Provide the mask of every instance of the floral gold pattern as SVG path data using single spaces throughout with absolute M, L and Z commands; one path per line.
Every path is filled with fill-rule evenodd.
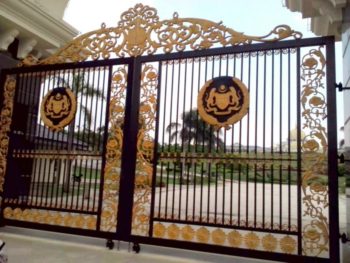
M 170 224 L 157 222 L 153 226 L 153 236 L 159 238 L 167 238 L 175 240 L 181 240 L 201 243 L 206 244 L 212 244 L 238 248 L 245 248 L 273 252 L 281 252 L 289 254 L 296 254 L 297 250 L 297 236 L 293 236 L 280 234 L 274 234 L 242 230 L 231 230 L 220 228 L 205 227 L 203 226 L 200 227 L 192 225 Z
M 278 242 L 277 241 L 276 237 L 270 234 L 268 234 L 262 238 L 262 245 L 264 249 L 264 250 L 269 251 L 275 251 L 277 247 Z
M 123 57 L 128 56 L 133 57 L 140 56 L 145 54 L 149 55 L 159 52 L 169 53 L 175 51 L 208 49 L 208 48 L 221 46 L 223 47 L 250 44 L 254 42 L 274 42 L 291 37 L 296 39 L 302 37 L 302 34 L 293 30 L 287 25 L 281 25 L 276 27 L 270 32 L 263 36 L 249 36 L 224 26 L 221 22 L 217 23 L 205 19 L 189 18 L 181 18 L 175 12 L 172 19 L 160 21 L 155 8 L 140 4 L 136 5 L 123 13 L 117 27 L 108 28 L 103 23 L 100 29 L 81 35 L 73 40 L 53 55 L 40 61 L 37 61 L 29 57 L 22 61 L 22 65 L 45 64 L 52 64 L 68 62 L 79 62 L 89 60 L 107 59 L 111 57 Z
M 172 225 L 169 225 L 167 229 L 168 236 L 171 240 L 172 239 L 176 240 L 178 237 L 180 233 L 180 231 L 179 227 L 175 224 L 170 224 Z
M 73 213 L 52 211 L 48 211 L 35 209 L 25 209 L 23 210 L 19 208 L 14 209 L 10 207 L 6 207 L 4 210 L 4 218 L 9 219 L 21 221 L 32 222 L 42 224 L 56 225 L 61 226 L 77 228 L 84 229 L 96 230 L 97 216 L 93 215 L 84 215 Z
M 151 64 L 145 64 L 142 69 L 141 76 L 140 106 L 139 113 L 139 127 L 137 143 L 137 156 L 135 180 L 134 200 L 133 211 L 132 234 L 147 236 L 149 231 L 150 203 L 150 198 L 153 170 L 153 166 L 151 162 L 153 158 L 154 144 L 152 134 L 154 134 L 155 128 L 157 103 L 158 72 Z
M 5 177 L 7 161 L 7 157 L 9 142 L 9 138 L 8 133 L 10 130 L 12 119 L 13 108 L 14 98 L 16 86 L 16 81 L 12 76 L 8 76 L 5 83 L 4 87 L 3 96 L 3 107 L 1 111 L 0 122 L 0 193 L 3 192 L 3 186 Z
M 183 239 L 187 241 L 191 241 L 194 238 L 195 232 L 192 227 L 187 225 L 182 228 L 182 233 L 181 231 L 182 237 Z
M 251 233 L 247 233 L 244 237 L 244 240 L 245 244 L 248 249 L 255 249 L 259 246 L 260 240 L 258 235 L 252 232 L 249 232 Z
M 166 227 L 162 224 L 160 223 L 158 223 L 154 225 L 153 230 L 154 237 L 158 237 L 160 238 L 164 237 L 166 231 Z
M 103 201 L 102 206 L 101 223 L 100 227 L 102 231 L 112 232 L 116 232 L 118 205 L 117 199 L 118 197 L 120 176 L 121 156 L 123 137 L 123 132 L 124 112 L 126 96 L 127 78 L 127 68 L 124 66 L 120 66 L 112 73 L 112 78 L 111 96 L 109 110 L 109 133 L 106 146 L 106 162 L 104 171 Z
M 302 170 L 303 214 L 302 238 L 303 248 L 303 254 L 309 256 L 323 256 L 329 251 L 329 231 L 328 220 L 326 213 L 329 204 L 327 180 L 321 180 L 327 178 L 327 153 L 328 149 L 327 138 L 327 132 L 324 123 L 327 117 L 327 109 L 326 98 L 324 94 L 324 81 L 326 60 L 320 48 L 311 50 L 302 58 L 301 73 L 301 78 L 303 81 L 303 88 L 301 94 L 302 118 L 302 127 L 306 135 L 301 143 L 302 147 Z
M 296 250 L 297 243 L 296 240 L 289 236 L 285 236 L 280 240 L 280 244 L 281 250 L 285 253 L 291 254 L 295 252 Z
M 226 238 L 226 235 L 224 231 L 220 229 L 217 229 L 212 232 L 212 239 L 215 244 L 221 245 L 225 242 Z
M 210 236 L 210 232 L 204 227 L 200 227 L 196 232 L 196 237 L 199 242 L 204 243 L 208 243 Z
M 233 230 L 235 231 L 232 231 L 227 235 L 228 241 L 230 245 L 230 246 L 234 247 L 238 247 L 241 246 L 242 242 L 242 237 L 241 233 L 237 232 L 239 231 Z

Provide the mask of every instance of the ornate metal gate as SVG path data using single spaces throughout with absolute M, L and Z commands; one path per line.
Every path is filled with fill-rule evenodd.
M 173 19 L 160 21 L 155 9 L 139 4 L 122 14 L 118 27 L 100 29 L 80 36 L 49 58 L 39 61 L 27 58 L 21 67 L 4 71 L 0 82 L 4 87 L 0 134 L 1 146 L 0 189 L 2 193 L 2 222 L 6 224 L 53 230 L 135 242 L 156 244 L 229 254 L 287 261 L 302 259 L 306 261 L 339 262 L 338 229 L 336 137 L 334 46 L 333 37 L 301 39 L 301 34 L 285 26 L 279 26 L 264 37 L 247 36 L 217 23 L 201 19 L 181 18 L 175 13 Z

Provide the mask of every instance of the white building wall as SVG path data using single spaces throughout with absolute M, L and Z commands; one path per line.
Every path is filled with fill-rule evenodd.
M 343 71 L 343 87 L 350 87 L 350 7 L 349 5 L 344 9 L 343 13 L 342 36 L 341 35 L 342 45 Z M 350 160 L 350 90 L 344 90 L 342 93 L 344 101 L 344 154 L 346 160 Z M 346 230 L 349 238 L 350 234 L 350 187 L 346 187 L 346 218 L 347 225 Z M 350 243 L 348 243 L 343 245 L 342 254 L 343 252 L 343 262 L 346 262 L 345 259 L 350 257 Z M 347 186 L 350 182 L 350 162 L 345 162 L 346 171 L 346 175 Z

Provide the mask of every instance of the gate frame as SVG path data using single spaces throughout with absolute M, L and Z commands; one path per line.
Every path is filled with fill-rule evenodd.
M 203 49 L 170 53 L 172 50 L 164 54 L 143 55 L 139 52 L 128 58 L 123 58 L 67 63 L 61 63 L 62 56 L 56 55 L 65 50 L 63 49 L 55 55 L 35 65 L 28 67 L 3 70 L 0 80 L 0 85 L 4 85 L 6 80 L 5 76 L 22 72 L 33 72 L 46 69 L 59 69 L 92 65 L 96 66 L 107 65 L 114 66 L 114 62 L 127 64 L 129 68 L 128 73 L 124 133 L 122 155 L 122 160 L 118 209 L 117 233 L 108 233 L 90 230 L 77 229 L 19 221 L 14 221 L 3 218 L 3 208 L 1 212 L 0 221 L 4 224 L 10 223 L 11 225 L 55 231 L 86 235 L 104 238 L 174 247 L 233 255 L 246 256 L 248 249 L 232 248 L 221 246 L 149 237 L 136 236 L 131 234 L 132 224 L 132 215 L 136 162 L 136 149 L 140 100 L 140 77 L 142 63 L 151 62 L 159 62 L 166 60 L 220 55 L 287 48 L 295 48 L 299 49 L 303 47 L 324 45 L 326 50 L 327 66 L 327 108 L 328 154 L 329 218 L 329 259 L 262 251 L 252 250 L 249 256 L 263 259 L 280 260 L 295 260 L 302 259 L 306 262 L 330 262 L 339 262 L 338 186 L 337 173 L 337 145 L 336 116 L 336 101 L 334 85 L 335 81 L 335 60 L 334 37 L 288 40 L 281 42 L 273 41 L 260 41 L 265 43 L 229 46 L 218 48 Z M 111 76 L 109 79 L 108 96 L 110 96 L 111 82 Z M 300 71 L 298 71 L 298 84 L 300 92 Z M 88 36 L 91 32 L 77 38 L 82 39 Z M 297 66 L 301 66 L 299 53 Z M 174 13 L 174 20 L 179 19 Z M 107 136 L 104 140 L 106 146 Z M 104 147 L 103 157 L 106 150 Z M 24 61 L 31 61 L 30 58 Z M 298 129 L 299 134 L 301 129 Z

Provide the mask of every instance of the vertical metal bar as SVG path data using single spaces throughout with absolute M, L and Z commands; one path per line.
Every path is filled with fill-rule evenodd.
M 200 208 L 199 221 L 202 222 L 203 203 L 203 169 L 204 164 L 205 163 L 201 162 L 201 170 L 200 189 Z M 199 58 L 198 63 L 198 79 L 197 92 L 199 92 L 200 88 L 200 82 L 202 70 L 201 67 L 201 58 Z M 199 117 L 197 113 L 196 125 L 198 130 Z M 197 135 L 196 136 L 196 145 L 195 149 L 196 153 L 198 151 L 197 144 L 198 144 Z M 202 152 L 205 152 L 204 145 L 203 141 L 202 144 Z
M 185 220 L 188 220 L 188 205 L 189 185 L 189 178 L 190 168 L 193 163 L 194 162 L 190 161 L 187 166 L 187 171 L 186 190 L 186 210 L 185 208 L 186 213 Z M 183 114 L 185 114 L 186 103 L 186 99 L 187 81 L 187 67 L 188 61 L 186 58 L 185 62 L 184 77 L 183 91 L 184 89 L 183 102 Z M 180 215 L 181 207 L 181 202 L 180 200 L 179 213 L 179 219 L 181 219 L 181 213 Z M 192 111 L 190 111 L 190 120 L 192 123 Z M 192 99 L 190 102 L 190 109 L 192 109 Z M 188 148 L 190 148 L 190 141 L 188 141 Z M 180 193 L 181 191 L 181 183 L 180 185 Z M 191 87 L 191 92 L 193 89 L 193 87 Z M 187 163 L 188 162 L 185 162 L 185 166 Z M 182 151 L 182 153 L 184 149 L 183 147 Z M 189 152 L 188 150 L 187 155 Z
M 134 193 L 136 158 L 137 149 L 136 149 L 138 129 L 138 121 L 140 98 L 140 84 L 141 66 L 140 57 L 135 57 L 130 64 L 131 69 L 129 69 L 126 102 L 125 120 L 123 132 L 124 135 L 123 140 L 122 159 L 121 172 L 120 185 L 117 228 L 120 235 L 121 240 L 128 241 L 130 236 L 132 224 L 132 217 Z
M 102 149 L 102 167 L 104 168 L 106 164 L 106 154 L 107 150 L 105 146 L 106 145 L 107 145 L 109 126 L 110 112 L 110 107 L 111 95 L 112 83 L 113 65 L 109 65 L 103 68 L 103 86 L 105 86 L 106 75 L 106 71 L 108 71 L 107 82 L 107 93 L 105 110 L 106 112 L 104 121 L 105 125 L 104 130 L 104 135 L 103 140 L 102 142 L 104 147 Z M 100 230 L 101 220 L 102 207 L 103 203 L 104 181 L 104 169 L 101 169 L 100 182 L 99 191 L 98 204 L 97 215 L 96 230 L 98 231 Z M 96 187 L 95 187 L 93 207 L 93 212 L 95 209 L 95 203 Z M 129 66 L 128 68 L 128 82 L 129 80 Z M 117 231 L 119 230 L 117 227 Z
M 162 197 L 161 199 L 162 195 L 163 181 L 163 167 L 164 169 L 163 165 L 164 163 L 162 160 L 160 163 L 161 167 L 160 168 L 160 178 L 158 198 L 158 216 L 156 217 L 160 218 L 161 216 L 161 211 Z M 163 124 L 164 126 L 164 123 Z M 162 146 L 163 148 L 163 145 Z
M 262 137 L 263 141 L 263 148 L 262 150 L 265 157 L 266 147 L 266 92 L 267 66 L 267 55 L 265 50 L 264 52 L 264 59 L 263 64 L 264 62 L 263 75 L 263 124 L 263 133 Z M 263 228 L 265 228 L 265 220 L 266 200 L 266 191 L 265 185 L 266 179 L 265 164 L 263 164 L 263 172 L 262 201 L 262 216 Z
M 95 154 L 94 147 L 95 149 L 95 132 L 96 122 L 97 108 L 95 108 L 96 112 L 93 111 L 93 102 L 98 100 L 97 94 L 90 94 L 88 95 L 90 102 L 90 108 L 87 109 L 90 111 L 90 127 L 87 127 L 88 131 L 87 138 L 87 143 L 83 142 L 82 149 L 80 150 L 85 150 L 85 146 L 89 151 L 92 147 L 92 153 Z M 85 161 L 85 166 L 84 173 L 81 179 L 82 181 L 82 192 L 81 205 L 81 209 L 84 209 L 85 198 L 89 198 L 89 193 L 86 194 L 87 189 L 86 188 L 87 179 L 89 176 L 89 184 L 91 183 L 92 173 L 96 170 L 94 166 L 94 162 L 92 158 L 87 158 L 83 161 Z M 90 76 L 87 81 L 86 85 L 95 89 L 95 82 L 96 68 L 92 66 L 89 70 L 89 75 L 92 71 L 92 85 L 90 82 Z M 90 136 L 94 138 L 91 138 L 92 142 L 90 142 Z M 93 131 L 93 136 L 90 135 Z M 98 85 L 96 89 L 99 89 Z M 81 142 L 77 142 L 78 145 Z M 92 126 L 94 127 L 92 131 Z M 84 135 L 85 133 L 87 131 L 84 131 Z M 80 185 L 79 188 L 80 191 Z
M 302 203 L 301 190 L 302 184 L 301 186 L 302 181 L 301 174 L 302 170 L 301 163 L 301 111 L 301 104 L 300 100 L 301 94 L 301 73 L 300 75 L 301 59 L 300 49 L 298 46 L 297 51 L 297 61 L 296 65 L 297 79 L 297 92 L 296 90 L 297 96 L 296 104 L 297 108 L 297 171 L 297 199 L 298 213 L 297 217 L 298 225 L 297 224 L 298 230 L 298 255 L 302 255 L 302 213 L 301 215 Z
M 31 173 L 31 177 L 29 195 L 28 200 L 30 205 L 32 205 L 34 200 L 34 188 L 35 176 L 37 169 L 36 167 L 38 158 L 34 155 L 33 159 L 32 157 L 33 167 Z M 30 125 L 30 129 L 31 139 L 34 145 L 33 146 L 33 152 L 35 153 L 37 149 L 37 140 L 38 140 L 36 135 L 37 129 L 39 125 L 37 118 L 34 123 L 32 122 L 31 121 L 32 125 Z M 41 82 L 42 78 L 42 73 L 40 73 L 39 76 L 39 88 L 37 88 L 34 97 L 40 99 Z M 40 104 L 36 103 L 32 106 L 38 109 L 39 105 Z
M 290 131 L 291 125 L 290 126 L 291 120 L 291 72 L 290 74 L 291 68 L 291 49 L 288 49 L 288 136 Z M 288 168 L 288 229 L 290 232 L 291 226 L 291 166 L 289 163 Z M 291 158 L 290 145 L 290 138 L 288 138 L 288 154 L 289 158 Z
M 165 147 L 165 134 L 166 130 L 165 128 L 166 118 L 166 114 L 167 106 L 166 108 L 167 102 L 167 87 L 166 89 L 168 82 L 168 74 L 169 68 L 168 70 L 169 65 L 168 61 L 165 61 L 165 69 L 164 98 L 164 102 L 162 111 L 163 113 L 163 117 L 162 121 L 163 125 L 162 136 L 162 153 L 166 152 Z M 165 215 L 164 213 L 165 219 L 167 216 L 167 211 L 168 191 L 168 185 L 169 179 L 168 175 L 169 163 L 171 161 L 167 161 L 166 166 L 166 180 L 165 201 Z M 162 200 L 161 195 L 161 188 L 163 187 L 160 187 L 159 200 L 159 212 L 161 209 L 161 204 Z M 163 161 L 161 164 L 161 183 L 162 185 L 163 173 Z M 170 145 L 168 145 L 168 151 L 167 149 L 168 153 L 170 149 Z M 169 135 L 170 137 L 170 132 Z
M 100 173 L 100 177 L 99 184 L 97 184 L 97 177 L 95 178 L 94 185 L 93 202 L 92 206 L 92 210 L 95 211 L 96 200 L 96 196 L 98 193 L 98 198 L 97 211 L 101 211 L 102 207 L 103 186 L 104 178 L 104 173 L 106 148 L 105 146 L 107 143 L 108 138 L 109 120 L 109 103 L 110 95 L 112 87 L 111 88 L 112 82 L 113 66 L 104 66 L 103 69 L 102 83 L 103 89 L 103 94 L 106 95 L 106 101 L 102 100 L 102 104 L 101 108 L 105 111 L 107 116 L 105 116 L 104 126 L 102 126 L 102 120 L 103 112 L 101 112 L 101 116 L 99 125 L 100 129 L 104 128 L 103 132 L 104 136 L 100 136 L 98 136 L 98 145 L 99 149 L 98 151 L 102 156 L 99 168 L 101 172 Z M 105 85 L 106 79 L 106 70 L 108 70 L 107 85 Z M 102 138 L 100 143 L 100 137 Z M 100 67 L 99 75 L 101 70 Z
M 158 157 L 159 155 L 158 151 L 159 151 L 158 147 L 159 133 L 159 121 L 160 117 L 159 115 L 161 92 L 162 68 L 162 66 L 160 60 L 158 63 L 158 75 L 157 82 L 158 80 L 157 87 L 156 109 L 155 126 L 155 136 L 154 140 L 153 157 L 153 165 L 152 170 L 153 168 L 152 181 L 151 203 L 150 214 L 150 219 L 149 236 L 152 237 L 153 233 L 153 222 L 155 206 L 156 185 Z M 160 206 L 159 205 L 158 216 L 159 217 Z M 158 188 L 161 189 L 161 183 Z M 158 199 L 161 199 L 160 195 Z M 162 174 L 162 169 L 161 172 Z
M 184 137 L 182 136 L 181 140 L 180 157 L 181 162 L 180 167 L 181 175 L 179 185 L 179 200 L 178 206 L 179 204 L 178 213 L 178 219 L 182 218 L 181 217 L 181 212 L 182 192 L 182 186 L 184 177 L 186 162 L 186 158 L 184 152 L 183 154 L 184 144 Z M 177 92 L 176 113 L 176 123 L 178 124 L 179 123 L 178 119 L 179 115 L 180 99 L 180 93 L 181 73 L 181 66 L 182 62 L 181 59 L 177 61 L 179 66 L 178 65 Z M 174 188 L 173 189 L 173 210 L 174 212 L 175 200 L 175 180 L 173 183 Z M 180 132 L 184 129 L 184 111 L 182 114 L 183 123 L 182 124 L 182 128 Z M 177 124 L 176 127 L 176 132 L 178 135 L 178 126 Z
M 174 65 L 175 61 L 172 61 L 171 78 L 171 88 L 170 92 L 171 96 L 170 103 L 169 120 L 169 123 L 171 124 L 172 122 L 172 115 L 173 103 L 174 93 L 173 95 L 174 89 Z M 170 152 L 171 141 L 172 143 L 171 139 L 172 129 L 172 125 L 169 125 L 170 129 L 168 130 L 169 134 L 168 148 Z M 175 151 L 177 151 L 177 136 L 175 136 Z M 177 134 L 177 126 L 175 129 Z
M 215 202 L 214 219 L 215 225 L 217 222 L 217 213 L 218 199 L 217 194 L 218 196 L 218 189 L 217 191 L 218 183 L 218 173 L 217 162 L 215 162 Z M 218 145 L 215 145 L 215 140 L 217 143 L 217 139 L 216 141 L 214 135 L 215 131 L 212 129 L 212 125 L 211 127 L 210 126 L 211 130 L 210 136 L 211 136 L 210 140 L 210 144 L 212 142 L 214 143 L 213 148 L 215 149 L 214 152 L 218 152 Z M 216 58 L 214 55 L 212 62 L 212 74 L 211 78 L 214 78 L 215 60 Z M 220 58 L 220 66 L 221 64 L 221 56 Z M 218 133 L 217 131 L 217 135 L 218 137 Z
M 282 82 L 283 74 L 283 50 L 280 50 L 280 77 L 280 92 L 279 103 L 280 105 L 279 112 L 279 155 L 282 156 L 282 120 L 283 110 L 282 106 L 283 90 L 283 80 Z M 279 220 L 280 230 L 282 230 L 282 201 L 283 197 L 282 192 L 282 166 L 280 163 L 279 180 L 279 207 Z
M 212 129 L 210 126 L 210 132 L 209 137 L 210 135 L 209 142 L 209 147 L 207 150 L 210 157 L 209 158 L 209 163 L 207 163 L 207 174 L 208 188 L 207 193 L 208 191 L 207 204 L 207 222 L 209 222 L 210 212 L 210 191 L 211 173 L 211 137 Z M 208 57 L 205 57 L 205 73 L 204 77 L 206 82 L 208 78 Z M 205 139 L 204 128 L 203 130 L 202 143 L 204 148 Z
M 338 198 L 338 188 L 337 145 L 337 133 L 336 96 L 334 87 L 335 79 L 335 54 L 334 37 L 328 39 L 326 46 L 327 70 L 327 116 L 328 124 L 327 122 L 328 138 L 328 173 L 329 195 L 329 222 L 330 244 L 330 258 L 333 262 L 337 262 L 340 260 L 339 249 L 339 221 Z
M 103 115 L 103 111 L 105 111 L 104 104 L 105 89 L 105 85 L 102 85 L 102 89 L 101 93 L 102 95 L 100 111 L 100 117 L 99 115 L 100 123 L 99 128 L 96 129 L 98 121 L 95 118 L 94 125 L 94 141 L 93 145 L 94 153 L 100 155 L 100 143 L 99 141 L 101 136 L 97 134 L 99 133 L 97 132 L 102 132 L 101 129 L 101 123 Z M 92 173 L 90 173 L 90 174 L 88 186 L 87 192 L 88 190 L 87 199 L 87 210 L 90 210 L 90 204 L 92 180 L 94 181 L 94 191 L 96 191 L 97 172 L 98 170 L 102 171 L 102 167 L 98 167 L 99 162 L 98 161 L 96 162 L 92 160 L 91 162 L 91 166 L 95 168 L 95 172 L 94 175 L 95 175 L 92 179 Z M 97 74 L 97 86 L 99 89 L 101 85 L 100 78 L 101 72 L 100 67 L 95 67 L 97 68 L 94 68 L 95 73 L 93 74 L 96 74 L 96 70 L 98 71 Z M 96 114 L 97 116 L 98 107 L 98 103 L 99 99 L 97 98 L 95 100 L 95 104 Z M 93 199 L 93 205 L 95 202 L 95 195 Z M 100 173 L 100 178 L 102 175 L 100 171 Z
M 166 151 L 165 150 L 164 148 L 165 144 L 165 132 L 166 134 L 165 126 L 166 114 L 167 106 L 166 108 L 167 98 L 167 88 L 164 88 L 164 102 L 162 111 L 163 113 L 163 117 L 162 124 L 163 122 L 162 139 L 162 152 Z M 166 72 L 165 77 L 165 82 L 164 86 L 167 87 L 168 79 L 168 66 L 169 64 L 167 60 L 165 63 L 166 68 L 165 71 Z M 168 146 L 168 152 L 169 150 L 169 144 Z
M 171 141 L 172 127 L 172 112 L 173 108 L 174 88 L 174 74 L 175 62 L 173 59 L 172 63 L 171 80 L 171 97 L 170 102 L 169 121 L 170 125 L 169 134 L 169 150 L 171 145 L 172 139 Z M 174 201 L 175 189 L 176 173 L 176 169 L 177 163 L 174 162 L 173 165 L 173 178 L 172 187 L 173 193 L 172 197 L 171 212 L 172 210 L 171 217 L 173 220 L 174 216 Z M 175 132 L 176 133 L 175 140 L 175 152 L 177 152 L 177 134 L 178 128 L 176 123 Z M 168 190 L 167 193 L 168 195 Z
M 42 177 L 42 182 L 41 179 L 41 175 L 40 175 L 40 179 L 39 181 L 41 185 L 40 186 L 40 201 L 39 205 L 41 206 L 45 205 L 43 203 L 44 190 L 45 186 L 45 180 L 47 172 L 47 162 L 49 162 L 49 168 L 50 166 L 50 158 L 49 160 L 48 156 L 45 156 L 43 165 L 44 171 Z M 45 152 L 46 150 L 52 149 L 53 141 L 53 135 L 52 133 L 50 137 L 49 129 L 44 126 L 42 128 L 43 130 L 42 135 L 42 139 L 43 141 L 42 146 Z M 52 83 L 54 89 L 55 81 L 58 77 L 56 77 L 57 71 L 54 71 L 54 76 L 52 80 Z M 40 173 L 42 172 L 41 167 L 40 168 Z M 41 160 L 40 165 L 42 162 Z M 50 146 L 51 144 L 51 148 Z
M 63 173 L 61 190 L 60 201 L 60 208 L 62 208 L 63 207 L 64 197 L 64 193 L 66 186 L 67 175 L 66 174 L 67 170 L 67 166 L 69 166 L 70 159 L 69 161 L 70 156 L 68 155 L 69 156 L 62 157 L 61 165 L 63 161 L 63 159 L 65 164 L 63 168 Z M 65 135 L 62 131 L 62 136 L 61 140 L 63 145 L 62 145 L 61 149 L 65 149 L 68 153 L 69 145 L 67 138 L 69 135 L 70 128 L 71 126 L 70 125 L 75 125 L 73 124 L 69 124 L 68 129 L 68 133 L 66 134 Z M 78 92 L 74 90 L 75 86 L 75 77 L 76 71 L 74 68 L 72 75 L 72 79 L 71 88 L 73 92 Z M 68 197 L 68 193 L 67 195 L 66 200 L 66 204 L 64 207 L 67 208 Z M 58 183 L 57 190 L 57 195 L 58 197 L 59 187 L 59 183 Z M 68 192 L 69 192 L 69 183 L 67 185 Z M 60 169 L 59 175 L 61 175 L 62 170 Z M 67 84 L 70 85 L 69 81 Z M 75 120 L 72 122 L 75 123 Z M 78 100 L 77 98 L 77 102 L 78 104 Z M 58 182 L 59 182 L 60 182 L 60 178 Z M 68 181 L 69 182 L 69 178 Z
M 270 125 L 271 130 L 271 134 L 270 141 L 271 139 L 270 149 L 272 155 L 274 151 L 274 149 L 273 151 L 274 139 L 274 103 L 275 99 L 274 97 L 275 77 L 275 54 L 276 50 L 272 50 L 272 55 L 271 53 L 272 58 L 271 67 L 271 127 Z M 273 225 L 274 225 L 274 174 L 274 164 L 271 164 L 270 168 L 271 174 L 271 229 L 274 229 Z
M 197 159 L 195 159 L 193 163 L 194 165 L 194 176 L 193 191 L 193 195 L 192 200 L 193 198 L 192 209 L 192 220 L 195 221 L 196 202 L 197 201 L 196 196 L 196 192 L 197 184 L 196 180 L 197 176 Z M 190 109 L 192 109 L 193 96 L 194 84 L 194 63 L 195 65 L 194 59 L 190 60 L 190 61 L 192 65 L 191 70 L 191 81 L 190 79 L 191 87 L 191 93 L 190 98 L 191 104 Z M 195 148 L 194 150 L 197 154 L 197 145 L 198 141 L 197 140 L 198 136 L 197 135 L 199 134 L 196 134 L 195 141 Z M 191 123 L 192 121 L 192 113 L 191 115 Z M 193 150 L 194 149 L 191 149 L 191 153 Z M 198 121 L 197 123 L 197 127 L 198 125 Z M 197 131 L 198 133 L 198 128 Z

